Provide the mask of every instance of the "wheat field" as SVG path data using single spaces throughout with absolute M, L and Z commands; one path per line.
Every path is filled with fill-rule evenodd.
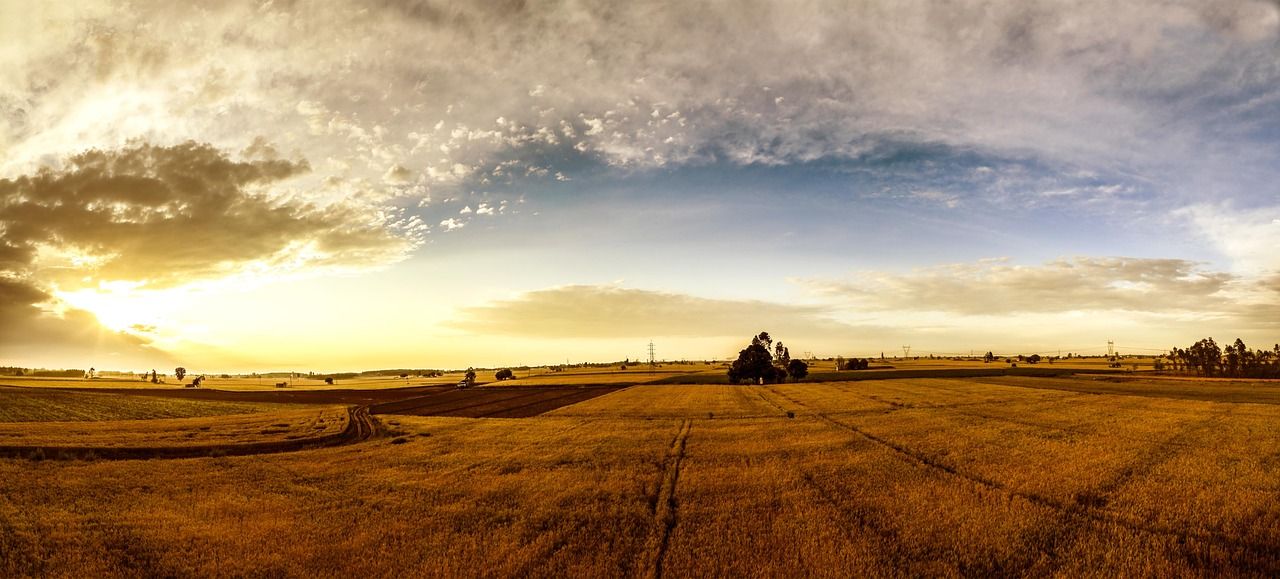
M 0 460 L 0 576 L 327 576 L 358 573 L 380 576 L 600 577 L 605 576 L 1135 576 L 1276 575 L 1280 564 L 1280 406 L 1165 396 L 1156 382 L 1140 396 L 1096 392 L 1098 384 L 1086 379 L 1055 379 L 1042 389 L 1036 377 L 894 380 L 761 386 L 632 386 L 530 418 L 498 419 L 380 415 L 386 435 L 355 444 L 265 455 L 159 460 Z

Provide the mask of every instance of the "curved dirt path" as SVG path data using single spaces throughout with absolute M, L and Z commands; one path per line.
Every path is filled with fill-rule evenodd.
M 359 443 L 385 434 L 386 430 L 378 420 L 371 415 L 368 405 L 348 407 L 348 422 L 345 428 L 337 433 L 316 437 L 300 439 L 268 440 L 235 444 L 145 447 L 64 446 L 60 445 L 12 445 L 0 446 L 0 458 L 55 459 L 96 459 L 119 460 L 166 459 L 253 455 L 290 452 Z

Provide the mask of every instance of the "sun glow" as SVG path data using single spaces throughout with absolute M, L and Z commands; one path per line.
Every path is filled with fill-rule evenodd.
M 134 284 L 103 284 L 97 288 L 84 289 L 68 292 L 58 291 L 53 294 L 66 305 L 87 311 L 94 315 L 103 326 L 115 331 L 124 331 L 137 334 L 153 334 L 164 327 L 169 315 L 181 308 L 189 297 L 188 292 L 181 289 L 159 290 L 139 290 Z

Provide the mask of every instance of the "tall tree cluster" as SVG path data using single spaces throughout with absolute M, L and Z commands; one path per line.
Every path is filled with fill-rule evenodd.
M 789 375 L 793 380 L 798 380 L 808 375 L 808 365 L 801 360 L 791 360 L 788 349 L 780 340 L 775 344 L 767 331 L 752 337 L 751 343 L 739 353 L 738 359 L 733 362 L 728 371 L 729 382 L 737 384 L 746 381 L 765 383 L 784 382 Z
M 1173 348 L 1168 355 L 1172 369 L 1176 372 L 1193 372 L 1198 375 L 1213 377 L 1280 378 L 1280 344 L 1276 344 L 1271 350 L 1250 350 L 1239 337 L 1233 343 L 1222 348 L 1211 338 L 1205 338 L 1186 348 Z

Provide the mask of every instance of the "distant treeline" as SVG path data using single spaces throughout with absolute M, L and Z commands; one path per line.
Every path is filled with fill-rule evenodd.
M 1214 377 L 1270 378 L 1280 378 L 1280 344 L 1276 344 L 1271 350 L 1250 350 L 1241 339 L 1237 338 L 1234 343 L 1221 349 L 1212 338 L 1205 338 L 1186 348 L 1173 348 L 1168 356 L 1174 372 L 1193 372 L 1199 375 Z M 1156 369 L 1160 371 L 1162 365 L 1158 359 Z
M 58 370 L 44 369 L 31 369 L 16 367 L 9 367 L 0 367 L 0 375 L 15 376 L 70 378 L 80 378 L 85 376 L 85 371 L 78 369 L 62 369 Z

